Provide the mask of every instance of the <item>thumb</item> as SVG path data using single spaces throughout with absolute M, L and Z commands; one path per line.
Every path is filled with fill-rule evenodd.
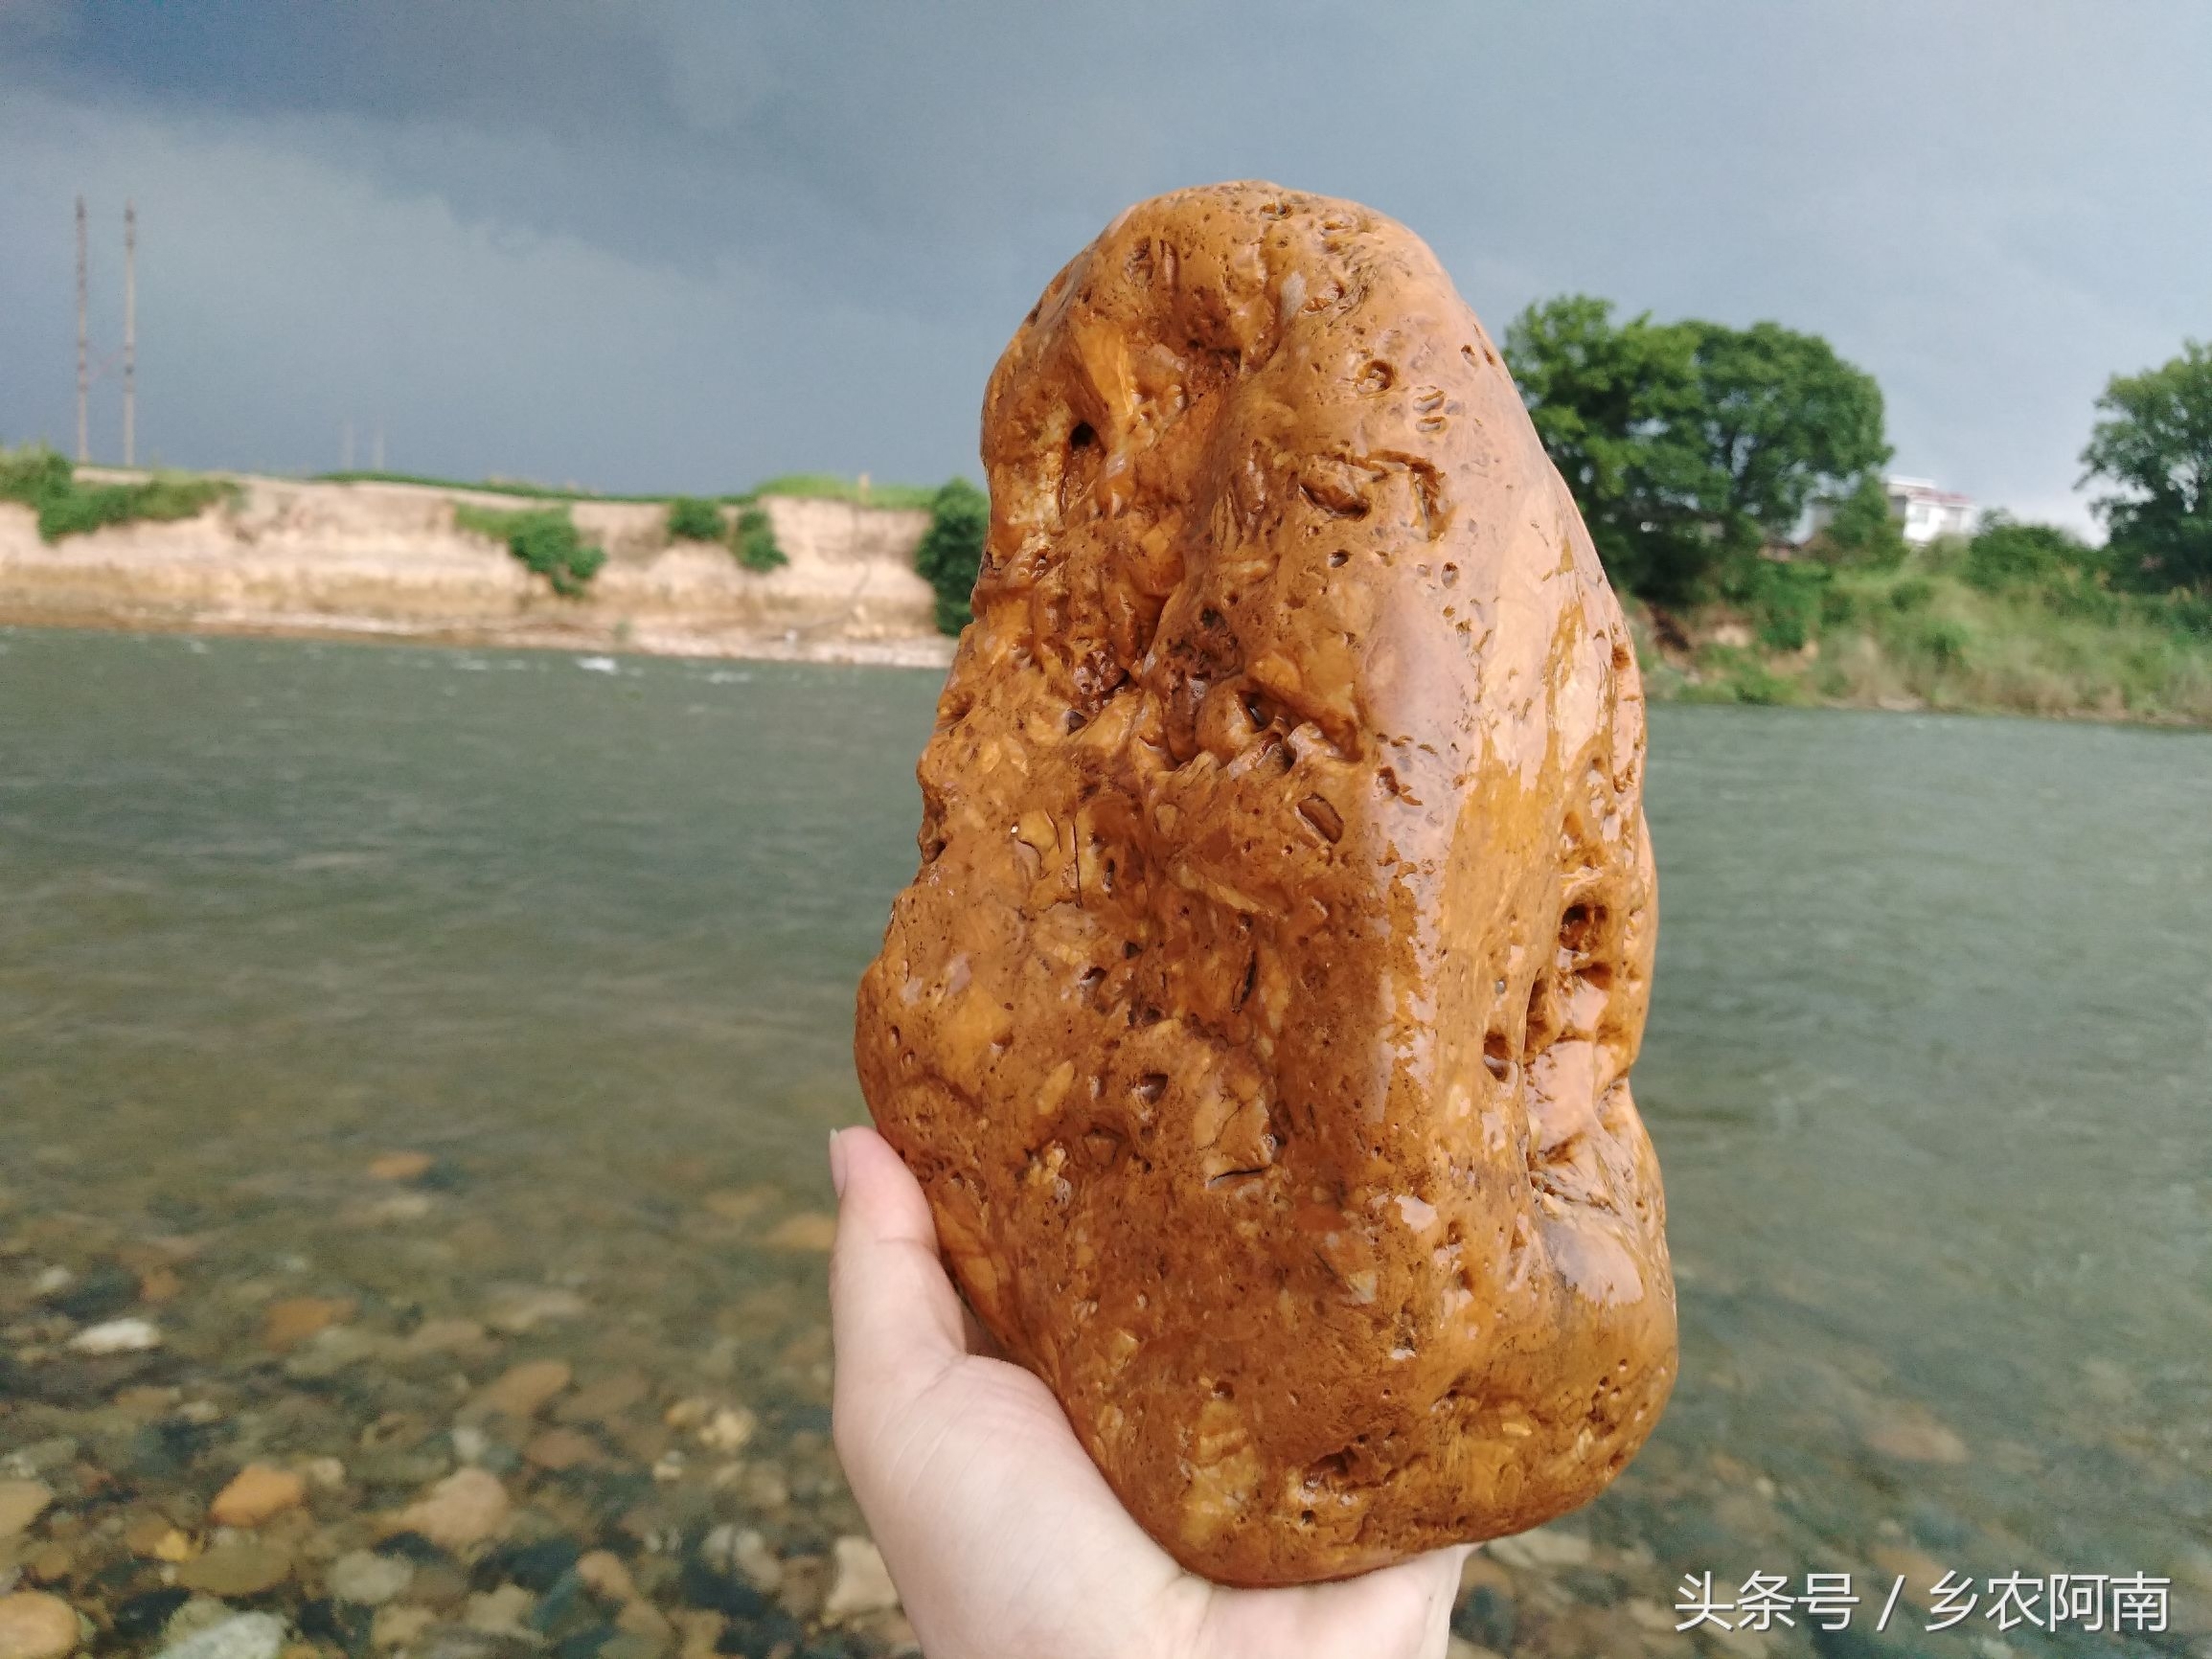
M 923 1190 L 890 1145 L 872 1127 L 836 1130 L 830 1139 L 830 1161 L 840 1202 L 831 1270 L 832 1323 L 835 1356 L 836 1416 L 846 1418 L 855 1407 L 867 1420 L 896 1413 L 965 1355 L 961 1304 L 938 1256 L 934 1223 Z

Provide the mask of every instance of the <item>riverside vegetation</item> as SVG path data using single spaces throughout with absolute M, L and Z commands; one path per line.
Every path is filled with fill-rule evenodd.
M 1574 494 L 1602 558 L 1638 625 L 1653 696 L 1764 703 L 1829 702 L 2212 723 L 2212 351 L 2194 343 L 2164 367 L 2109 381 L 2083 465 L 2108 490 L 2094 505 L 2110 536 L 2101 549 L 2062 529 L 1986 514 L 1973 535 L 1911 548 L 1891 516 L 1880 469 L 1889 457 L 1880 386 L 1817 337 L 1764 321 L 1742 330 L 1701 321 L 1616 320 L 1608 302 L 1576 294 L 1529 307 L 1509 329 L 1505 354 L 1546 447 Z M 1814 507 L 1825 521 L 1802 545 L 1786 539 Z
M 723 545 L 745 569 L 764 575 L 788 563 L 763 502 L 769 496 L 843 501 L 861 506 L 931 511 L 920 569 L 937 592 L 937 621 L 946 633 L 956 635 L 968 620 L 968 596 L 980 562 L 988 514 L 988 497 L 963 478 L 935 489 L 849 481 L 830 474 L 783 474 L 742 492 L 715 497 L 614 495 L 505 480 L 474 483 L 404 473 L 353 471 L 317 475 L 316 483 L 382 482 L 511 496 L 528 504 L 510 509 L 460 502 L 454 510 L 457 529 L 501 545 L 561 597 L 582 597 L 606 558 L 575 523 L 571 509 L 576 502 L 666 502 L 670 538 Z M 210 507 L 236 504 L 240 487 L 231 478 L 163 471 L 143 483 L 91 484 L 79 481 L 72 464 L 46 445 L 0 449 L 0 497 L 34 509 L 41 538 L 51 544 L 110 525 L 194 517 Z
M 0 447 L 0 498 L 29 507 L 36 512 L 38 533 L 48 544 L 109 525 L 141 520 L 174 520 L 194 517 L 210 506 L 236 499 L 239 488 L 229 480 L 160 470 L 145 482 L 122 484 L 88 484 L 78 481 L 70 462 L 48 446 L 36 444 L 11 451 Z
M 1654 699 L 1916 707 L 2212 724 L 2212 348 L 2194 342 L 2167 365 L 2109 381 L 2083 465 L 2107 489 L 2094 505 L 2109 534 L 2101 549 L 2060 528 L 1987 514 L 1973 535 L 1909 547 L 1891 517 L 1880 470 L 1889 457 L 1880 386 L 1818 337 L 1765 322 L 1741 330 L 1696 320 L 1616 319 L 1610 303 L 1578 294 L 1530 306 L 1508 330 L 1505 353 L 1546 449 L 1565 479 L 1635 625 Z M 504 480 L 477 484 L 414 474 L 354 471 L 321 475 L 323 482 L 396 482 L 511 495 L 530 506 L 456 509 L 459 527 L 501 543 L 560 595 L 582 594 L 605 557 L 578 532 L 568 509 L 575 501 L 668 501 L 671 537 L 723 544 L 746 569 L 766 573 L 787 562 L 762 501 L 774 494 L 928 511 L 932 520 L 916 556 L 946 635 L 965 627 L 989 520 L 989 497 L 964 478 L 931 489 L 810 474 L 780 475 L 743 492 L 714 497 L 620 496 Z M 0 454 L 0 496 L 33 507 L 48 542 L 132 519 L 186 518 L 238 494 L 228 479 L 164 472 L 142 484 L 82 485 L 60 456 L 40 445 Z M 1813 509 L 1822 526 L 1799 545 L 1787 540 Z

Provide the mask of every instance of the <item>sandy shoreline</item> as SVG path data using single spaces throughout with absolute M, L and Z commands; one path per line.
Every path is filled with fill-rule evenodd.
M 931 667 L 948 664 L 953 645 L 934 628 L 934 593 L 912 567 L 928 513 L 811 499 L 771 498 L 764 502 L 787 564 L 767 574 L 745 569 L 719 544 L 669 540 L 664 507 L 655 503 L 575 502 L 576 525 L 607 557 L 584 597 L 559 599 L 499 545 L 456 528 L 454 511 L 463 502 L 508 509 L 534 504 L 489 493 L 394 484 L 321 484 L 243 477 L 239 501 L 180 522 L 131 523 L 46 545 L 29 509 L 0 502 L 0 625 L 410 642 L 430 645 Z

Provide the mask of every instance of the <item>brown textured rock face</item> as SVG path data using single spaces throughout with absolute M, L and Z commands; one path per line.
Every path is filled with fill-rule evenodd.
M 1043 1377 L 1129 1511 L 1188 1568 L 1224 1583 L 1281 1584 L 1343 1576 L 1432 1547 L 1523 1530 L 1594 1496 L 1651 1432 L 1675 1375 L 1675 1318 L 1658 1170 L 1627 1082 L 1645 1019 L 1655 927 L 1653 874 L 1641 806 L 1644 710 L 1630 636 L 1585 532 L 1490 341 L 1422 241 L 1357 204 L 1242 183 L 1171 194 L 1130 209 L 1054 280 L 993 373 L 983 416 L 992 524 L 974 605 L 923 761 L 923 862 L 861 986 L 855 1056 L 873 1115 L 929 1192 L 946 1259 L 976 1312 L 1011 1354 Z

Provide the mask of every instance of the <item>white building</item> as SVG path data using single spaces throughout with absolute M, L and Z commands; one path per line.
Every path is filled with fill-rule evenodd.
M 1883 481 L 1892 516 L 1900 521 L 1904 539 L 1912 545 L 1924 545 L 1945 534 L 1971 535 L 1973 530 L 1974 505 L 1970 497 L 1938 489 L 1932 480 L 1891 475 Z

